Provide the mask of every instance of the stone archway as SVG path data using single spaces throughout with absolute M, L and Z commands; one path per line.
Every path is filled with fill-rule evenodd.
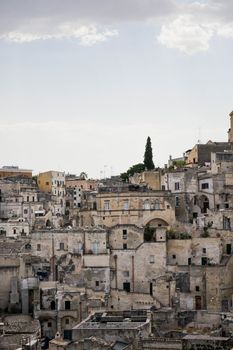
M 153 228 L 162 227 L 166 227 L 170 225 L 163 219 L 159 218 L 153 218 L 155 219 L 151 219 L 148 223 L 147 221 L 146 226 L 152 227 Z

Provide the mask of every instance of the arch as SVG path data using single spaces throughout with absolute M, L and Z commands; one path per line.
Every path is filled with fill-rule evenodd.
M 205 195 L 201 195 L 199 198 L 199 204 L 201 211 L 201 213 L 205 213 L 203 214 L 207 213 L 207 211 L 209 208 L 209 200 L 207 196 Z
M 158 218 L 153 218 L 155 219 L 151 219 L 147 224 L 148 226 L 153 228 L 160 227 L 169 226 L 169 225 L 164 219 Z

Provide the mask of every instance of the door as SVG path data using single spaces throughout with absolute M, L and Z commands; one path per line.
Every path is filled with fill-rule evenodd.
M 231 255 L 232 249 L 231 244 L 227 244 L 226 247 L 226 251 L 227 255 Z
M 195 309 L 197 310 L 201 310 L 202 309 L 201 300 L 201 296 L 195 296 Z
M 130 292 L 130 283 L 128 282 L 124 282 L 123 285 L 123 290 L 127 291 L 125 292 Z
M 153 296 L 153 284 L 154 283 L 150 282 L 150 295 Z

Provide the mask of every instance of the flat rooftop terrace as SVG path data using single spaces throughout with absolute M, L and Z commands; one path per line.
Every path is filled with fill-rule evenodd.
M 147 315 L 145 311 L 126 311 L 122 312 L 105 312 L 101 313 L 99 312 L 92 315 L 82 322 L 74 327 L 73 329 L 105 329 L 103 330 L 110 329 L 135 329 L 143 325 L 148 322 Z

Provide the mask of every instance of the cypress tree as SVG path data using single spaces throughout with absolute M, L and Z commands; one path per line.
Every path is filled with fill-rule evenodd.
M 153 170 L 155 167 L 153 161 L 153 155 L 152 151 L 151 140 L 149 136 L 148 136 L 145 149 L 144 158 L 144 164 L 146 169 L 149 170 Z

